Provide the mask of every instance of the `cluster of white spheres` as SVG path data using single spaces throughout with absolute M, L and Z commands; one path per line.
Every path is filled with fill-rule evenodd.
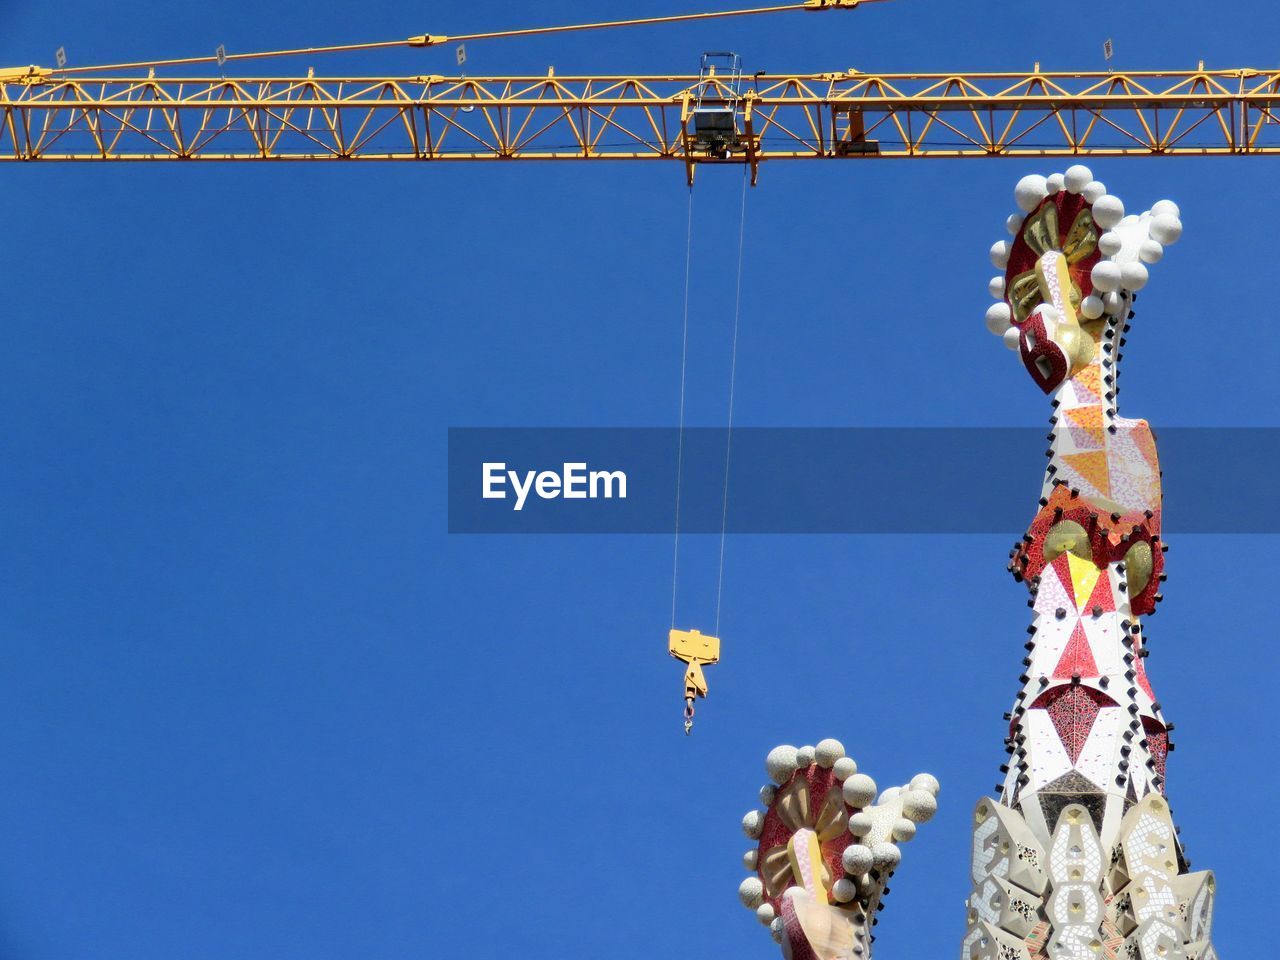
M 847 823 L 854 840 L 842 853 L 842 864 L 847 875 L 836 880 L 830 891 L 835 902 L 847 903 L 859 896 L 859 883 L 866 883 L 871 870 L 892 871 L 902 859 L 898 843 L 909 841 L 916 834 L 916 825 L 930 820 L 937 809 L 938 780 L 929 774 L 919 774 L 903 787 L 891 787 L 877 796 L 877 785 L 871 777 L 861 773 L 838 740 L 825 739 L 812 746 L 779 745 L 767 754 L 765 768 L 771 782 L 761 788 L 760 799 L 766 809 L 775 802 L 780 788 L 790 782 L 795 775 L 813 765 L 830 770 L 846 804 L 855 810 Z M 743 904 L 755 913 L 761 923 L 770 927 L 774 940 L 782 941 L 784 923 L 766 897 L 763 883 L 757 873 L 760 863 L 758 849 L 745 852 L 742 865 L 751 874 L 740 883 L 739 896 Z M 744 816 L 741 826 L 750 839 L 760 839 L 768 810 L 753 809 Z M 886 833 L 886 815 L 893 823 Z M 883 826 L 875 827 L 878 816 Z
M 816 763 L 822 768 L 835 770 L 838 779 L 843 779 L 856 771 L 856 763 L 845 755 L 845 750 L 840 741 L 829 738 L 821 741 L 815 746 L 802 746 L 780 745 L 769 752 L 765 763 L 766 771 L 773 783 L 780 786 L 788 782 L 797 771 L 803 770 Z M 771 801 L 765 800 L 766 805 Z
M 1094 291 L 1081 302 L 1080 313 L 1091 321 L 1106 315 L 1117 317 L 1128 311 L 1127 297 L 1143 288 L 1149 279 L 1147 265 L 1159 262 L 1166 246 L 1179 240 L 1182 230 L 1179 207 L 1171 201 L 1163 199 L 1142 215 L 1126 215 L 1123 201 L 1107 192 L 1104 184 L 1094 179 L 1090 168 L 1075 164 L 1062 173 L 1045 176 L 1034 174 L 1023 177 L 1014 188 L 1014 200 L 1020 212 L 1009 215 L 1005 228 L 1016 237 L 1027 214 L 1033 212 L 1045 198 L 1063 191 L 1082 196 L 1090 203 L 1095 224 L 1102 232 L 1097 241 L 1102 258 L 1093 268 L 1091 275 Z M 989 254 L 993 266 L 1003 272 L 989 280 L 988 292 L 995 301 L 984 315 L 987 329 L 1013 351 L 1019 348 L 1020 332 L 1013 326 L 1011 307 L 1005 299 L 1005 272 L 1013 244 L 1003 239 L 992 246 Z

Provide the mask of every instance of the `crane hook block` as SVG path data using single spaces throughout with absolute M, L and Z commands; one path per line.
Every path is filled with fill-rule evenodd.
M 686 698 L 707 697 L 707 686 L 701 665 L 718 663 L 720 652 L 720 638 L 701 634 L 698 630 L 683 631 L 674 629 L 669 632 L 669 651 L 672 656 L 689 665 L 685 675 Z

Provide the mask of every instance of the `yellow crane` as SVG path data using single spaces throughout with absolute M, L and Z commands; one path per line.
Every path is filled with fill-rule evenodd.
M 1280 153 L 1280 71 L 1247 69 L 1139 72 L 1043 72 L 887 73 L 746 74 L 735 54 L 703 54 L 699 74 L 631 76 L 443 76 L 286 76 L 226 77 L 225 64 L 394 48 L 426 48 L 507 38 L 795 12 L 848 11 L 885 0 L 802 0 L 754 8 L 447 36 L 424 34 L 401 39 L 244 53 L 230 53 L 86 66 L 0 68 L 0 162 L 313 161 L 666 161 L 681 164 L 690 185 L 699 164 L 746 165 L 753 185 L 764 161 L 996 157 L 1221 156 Z M 685 732 L 691 729 L 695 700 L 708 692 L 703 666 L 719 661 L 720 638 L 675 628 L 675 583 L 669 653 L 685 663 Z M 158 76 L 163 72 L 217 64 L 218 76 Z
M 736 58 L 705 62 L 699 75 L 611 76 L 399 76 L 347 77 L 297 76 L 224 77 L 158 76 L 156 72 L 203 65 L 396 47 L 417 47 L 576 31 L 799 11 L 848 11 L 880 0 L 806 0 L 796 3 L 729 11 L 451 36 L 421 35 L 397 40 L 56 69 L 36 66 L 0 69 L 0 161 L 359 161 L 662 160 L 683 165 L 690 183 L 699 163 L 747 164 L 754 180 L 763 161 L 989 157 L 1220 156 L 1280 153 L 1280 70 L 1241 69 L 1135 72 L 914 73 L 743 74 Z

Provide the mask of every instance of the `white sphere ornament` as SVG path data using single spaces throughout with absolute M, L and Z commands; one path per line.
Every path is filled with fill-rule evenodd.
M 866 836 L 871 830 L 874 824 L 871 816 L 866 813 L 857 813 L 850 817 L 848 823 L 848 829 L 851 834 L 858 837 Z
M 752 810 L 745 815 L 742 821 L 742 827 L 746 835 L 752 839 L 759 839 L 763 827 L 764 819 L 764 815 L 758 810 Z
M 1021 332 L 1019 328 L 1011 326 L 1002 334 L 1002 341 L 1005 347 L 1010 350 L 1015 351 L 1020 350 Z
M 769 777 L 776 783 L 780 785 L 788 781 L 796 771 L 798 767 L 798 750 L 794 746 L 782 745 L 771 750 L 766 759 L 766 771 Z
M 1132 261 L 1121 264 L 1121 282 L 1123 289 L 1130 291 L 1139 291 L 1145 286 L 1149 278 L 1149 274 L 1145 265 L 1137 261 Z
M 842 782 L 857 772 L 857 763 L 850 757 L 845 756 L 835 761 L 832 767 L 833 773 L 836 779 Z
M 776 913 L 773 906 L 768 903 L 762 903 L 756 910 L 757 919 L 764 925 L 770 926 L 776 917 Z
M 870 848 L 861 844 L 853 844 L 845 848 L 842 854 L 842 863 L 845 870 L 849 875 L 857 877 L 866 873 L 873 866 L 873 856 Z
M 1123 202 L 1117 197 L 1110 195 L 1104 195 L 1094 202 L 1092 210 L 1093 218 L 1096 224 L 1105 230 L 1117 225 L 1125 218 Z
M 891 842 L 876 843 L 872 848 L 874 866 L 879 869 L 894 869 L 901 861 L 901 849 Z
M 1176 219 L 1180 219 L 1180 209 L 1176 203 L 1168 199 L 1164 199 L 1156 202 L 1152 207 L 1150 212 L 1154 216 L 1168 215 Z
M 893 840 L 897 842 L 908 842 L 915 837 L 917 830 L 916 824 L 910 819 L 902 818 L 895 822 L 892 833 Z
M 1017 206 L 1025 212 L 1032 212 L 1039 204 L 1049 193 L 1046 177 L 1036 174 L 1031 174 L 1022 178 L 1015 187 L 1014 196 Z
M 1092 268 L 1091 277 L 1094 288 L 1108 294 L 1119 289 L 1121 282 L 1121 271 L 1119 265 L 1111 261 L 1104 260 L 1099 262 Z
M 1118 316 L 1125 310 L 1125 300 L 1119 292 L 1108 292 L 1103 298 L 1105 312 L 1109 315 L 1114 316 Z
M 1180 238 L 1182 231 L 1181 221 L 1175 216 L 1164 213 L 1153 216 L 1149 226 L 1150 236 L 1161 244 L 1167 245 L 1174 243 Z
M 1095 294 L 1091 294 L 1083 299 L 1080 306 L 1080 312 L 1086 319 L 1095 320 L 1101 317 L 1105 311 L 1103 300 Z
M 1005 289 L 1005 279 L 1004 275 L 996 275 L 989 282 L 988 291 L 992 298 L 997 300 L 1003 298 Z
M 759 794 L 761 802 L 765 807 L 771 806 L 776 798 L 777 788 L 774 784 L 767 784 L 760 789 Z
M 1000 336 L 1010 327 L 1011 319 L 1011 310 L 1008 304 L 1002 300 L 991 305 L 986 311 L 985 320 L 987 329 L 994 335 Z
M 1098 238 L 1098 248 L 1105 257 L 1113 257 L 1122 250 L 1123 240 L 1119 233 L 1112 231 L 1106 231 Z
M 1094 180 L 1087 184 L 1081 192 L 1087 201 L 1092 204 L 1106 194 L 1106 187 L 1102 182 Z
M 926 773 L 921 773 L 913 777 L 909 784 L 911 790 L 924 790 L 936 796 L 940 790 L 940 786 L 939 782 L 933 775 Z
M 842 787 L 844 802 L 854 808 L 864 807 L 872 802 L 876 795 L 876 784 L 872 778 L 864 774 L 855 774 L 844 781 Z
M 1148 264 L 1153 264 L 1157 263 L 1162 259 L 1164 252 L 1164 247 L 1159 241 L 1149 238 L 1140 244 L 1138 253 L 1141 261 Z
M 764 890 L 762 881 L 757 876 L 751 876 L 744 879 L 740 884 L 738 893 L 741 901 L 748 909 L 755 909 L 762 903 Z
M 755 871 L 758 866 L 758 849 L 752 849 L 745 852 L 743 859 L 744 868 L 750 871 Z
M 797 769 L 802 770 L 806 769 L 814 763 L 816 758 L 816 749 L 812 746 L 803 746 L 798 749 L 796 756 L 796 761 Z
M 1065 186 L 1065 176 L 1061 173 L 1055 173 L 1046 178 L 1047 195 L 1054 195 L 1062 191 Z
M 1065 189 L 1072 194 L 1080 194 L 1093 179 L 1092 171 L 1088 167 L 1081 165 L 1073 165 L 1066 170 L 1064 176 Z
M 913 789 L 908 792 L 903 803 L 903 816 L 916 823 L 927 823 L 937 812 L 937 801 L 933 793 L 924 789 Z
M 885 789 L 880 795 L 877 801 L 878 804 L 884 804 L 892 802 L 897 799 L 902 791 L 901 787 L 894 786 Z
M 770 925 L 770 932 L 772 937 L 775 942 L 781 944 L 784 936 L 784 922 L 782 918 L 778 917 L 773 920 Z
M 857 896 L 857 887 L 855 883 L 847 878 L 841 878 L 832 885 L 831 893 L 834 899 L 839 902 L 844 903 L 851 901 Z
M 1016 236 L 1020 230 L 1025 217 L 1020 213 L 1010 214 L 1006 221 L 1006 229 L 1012 235 Z
M 989 252 L 991 263 L 998 269 L 1006 269 L 1011 248 L 1010 241 L 997 241 L 991 248 Z
M 818 765 L 826 769 L 831 769 L 837 761 L 845 756 L 845 748 L 841 742 L 832 738 L 827 738 L 819 742 L 815 749 L 815 757 Z

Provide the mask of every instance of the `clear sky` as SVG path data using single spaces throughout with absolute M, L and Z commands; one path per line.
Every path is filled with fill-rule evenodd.
M 1013 536 L 736 536 L 727 545 L 721 662 L 691 739 L 680 732 L 680 666 L 665 654 L 672 568 L 669 536 L 451 537 L 445 531 L 446 428 L 473 425 L 671 425 L 676 421 L 686 194 L 677 165 L 4 166 L 0 470 L 0 960 L 546 958 L 774 957 L 775 945 L 738 902 L 743 814 L 755 801 L 769 747 L 835 736 L 885 786 L 927 769 L 942 780 L 941 812 L 908 847 L 879 929 L 877 958 L 953 958 L 964 928 L 970 810 L 999 777 L 1003 713 L 1015 696 L 1028 611 L 1003 566 Z M 982 323 L 990 264 L 1019 177 L 1049 165 L 1004 161 L 773 165 L 750 196 L 736 417 L 749 425 L 1039 425 L 1048 403 Z M 900 0 L 852 14 L 803 15 L 472 46 L 470 72 L 689 72 L 703 49 L 737 49 L 752 71 L 1100 68 L 1102 40 L 1114 37 L 1117 68 L 1274 66 L 1280 11 L 1261 1 L 1028 4 Z M 1192 861 L 1219 875 L 1216 940 L 1223 957 L 1264 957 L 1275 950 L 1258 919 L 1273 913 L 1274 823 L 1274 537 L 1175 537 L 1165 602 L 1150 624 L 1152 679 L 1177 730 L 1169 791 Z M 1275 159 L 1098 161 L 1094 172 L 1134 210 L 1168 195 L 1181 205 L 1187 233 L 1152 272 L 1127 350 L 1122 412 L 1168 426 L 1276 425 L 1280 326 L 1274 323 Z M 62 44 L 74 63 L 445 33 L 716 7 L 714 1 L 358 3 L 8 0 L 0 5 L 0 62 L 49 62 Z M 705 171 L 697 189 L 689 422 L 724 422 L 738 171 Z M 714 614 L 715 542 L 687 542 L 680 621 L 705 626 Z M 1036 502 L 1043 461 L 1033 456 L 1018 476 L 956 475 L 957 495 Z M 452 72 L 452 50 L 335 59 L 320 72 Z

